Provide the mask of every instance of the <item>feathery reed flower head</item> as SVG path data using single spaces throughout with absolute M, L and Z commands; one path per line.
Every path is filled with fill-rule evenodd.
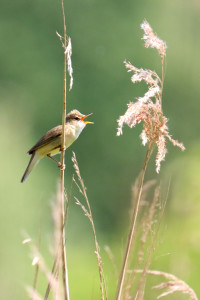
M 145 41 L 145 47 L 148 48 L 150 47 L 153 48 L 157 49 L 162 59 L 163 58 L 166 56 L 166 50 L 167 46 L 165 42 L 159 38 L 158 37 L 153 31 L 151 27 L 147 21 L 145 19 L 141 25 L 141 27 L 144 31 L 144 34 L 142 39 Z
M 169 133 L 167 125 L 168 120 L 164 115 L 162 109 L 162 95 L 163 79 L 161 80 L 157 73 L 151 70 L 144 69 L 135 67 L 129 62 L 124 61 L 125 65 L 129 72 L 134 72 L 131 79 L 133 83 L 143 81 L 147 83 L 148 87 L 147 91 L 143 97 L 139 97 L 136 102 L 131 102 L 128 104 L 128 108 L 124 115 L 118 119 L 118 125 L 117 136 L 122 135 L 122 128 L 124 123 L 128 125 L 131 128 L 140 123 L 143 122 L 143 129 L 140 137 L 142 140 L 142 144 L 145 145 L 149 142 L 150 145 L 156 144 L 157 148 L 156 163 L 156 172 L 159 173 L 160 169 L 161 161 L 163 161 L 167 152 L 166 143 L 166 139 L 170 140 L 174 146 L 177 146 L 183 150 L 185 149 L 184 145 L 173 139 Z M 145 47 L 152 47 L 156 48 L 161 56 L 163 65 L 163 58 L 166 54 L 165 50 L 167 45 L 155 35 L 147 21 L 143 21 L 145 22 L 141 26 L 144 30 L 145 34 L 143 38 L 145 41 Z

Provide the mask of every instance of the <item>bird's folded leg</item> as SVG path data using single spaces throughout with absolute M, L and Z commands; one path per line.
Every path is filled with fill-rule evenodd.
M 58 164 L 59 168 L 60 167 L 62 166 L 60 162 L 59 162 L 55 159 L 49 154 L 47 154 L 47 158 L 48 157 Z

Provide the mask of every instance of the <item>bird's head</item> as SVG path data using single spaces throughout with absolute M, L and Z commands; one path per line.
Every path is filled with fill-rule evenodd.
M 93 124 L 93 122 L 87 121 L 85 120 L 86 118 L 87 117 L 91 115 L 91 114 L 84 115 L 82 114 L 77 110 L 72 110 L 71 112 L 67 114 L 66 119 L 66 125 L 69 124 L 74 131 L 74 133 L 76 137 L 76 139 L 87 124 Z
M 87 121 L 84 119 L 87 117 L 93 114 L 91 113 L 86 115 L 82 114 L 77 110 L 73 110 L 67 114 L 66 119 L 66 123 L 73 123 L 71 122 L 76 123 L 84 123 L 85 125 L 88 124 L 93 124 L 93 122 Z

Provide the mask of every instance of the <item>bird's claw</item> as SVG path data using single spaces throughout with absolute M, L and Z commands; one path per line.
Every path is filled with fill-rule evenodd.
M 60 147 L 60 151 L 65 151 L 67 149 L 65 145 L 64 147 Z
M 58 166 L 60 169 L 61 170 L 65 170 L 65 166 L 66 168 L 65 163 L 63 166 L 60 162 Z

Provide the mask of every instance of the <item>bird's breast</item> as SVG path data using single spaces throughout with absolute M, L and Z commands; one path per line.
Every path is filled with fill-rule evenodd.
M 67 149 L 79 136 L 83 129 L 84 129 L 85 125 L 83 122 L 79 122 L 81 123 L 75 125 L 71 124 L 69 125 L 71 126 L 67 125 L 66 124 L 65 131 L 65 145 Z

